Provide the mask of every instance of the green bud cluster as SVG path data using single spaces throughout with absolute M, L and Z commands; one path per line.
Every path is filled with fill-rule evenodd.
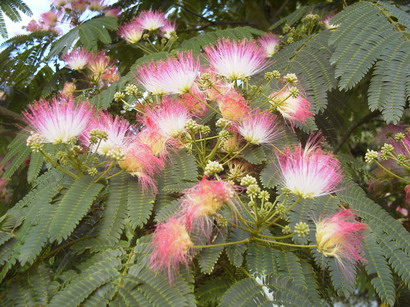
M 43 143 L 44 139 L 41 135 L 32 132 L 30 136 L 28 137 L 26 142 L 27 146 L 31 148 L 33 152 L 39 152 L 43 147 Z
M 299 222 L 295 225 L 294 230 L 294 232 L 300 236 L 300 237 L 304 237 L 310 233 L 309 225 L 304 222 Z
M 88 169 L 87 172 L 90 176 L 93 176 L 97 175 L 98 171 L 95 167 L 92 167 Z
M 115 102 L 119 102 L 123 100 L 125 97 L 125 93 L 121 92 L 117 92 L 113 95 L 115 96 L 113 97 Z
M 264 76 L 265 80 L 270 81 L 274 79 L 279 79 L 281 75 L 279 71 L 275 70 L 274 71 L 268 72 L 266 72 Z
M 260 192 L 258 196 L 262 201 L 268 201 L 270 197 L 270 196 L 269 192 L 268 192 L 264 190 L 260 191 Z
M 106 131 L 101 130 L 97 129 L 94 129 L 90 131 L 90 139 L 89 139 L 91 144 L 95 144 L 99 142 L 101 140 L 106 140 L 108 139 L 108 135 Z
M 370 163 L 374 160 L 378 158 L 379 155 L 377 151 L 371 150 L 368 149 L 365 155 L 365 161 L 366 163 Z
M 207 165 L 206 165 L 204 170 L 204 174 L 208 176 L 216 174 L 220 172 L 224 169 L 222 164 L 216 161 L 209 161 Z
M 257 184 L 257 180 L 253 176 L 248 175 L 244 176 L 241 180 L 240 185 L 243 186 L 255 185 Z
M 260 194 L 261 190 L 259 186 L 256 184 L 252 184 L 247 187 L 247 191 L 246 192 L 249 197 L 256 197 Z
M 132 96 L 130 95 L 139 96 L 139 94 L 140 94 L 138 89 L 136 85 L 132 84 L 128 84 L 125 88 L 125 92 L 126 94 Z
M 121 149 L 119 148 L 113 148 L 107 151 L 106 156 L 115 160 L 120 161 L 125 159 L 125 157 Z
M 185 125 L 185 128 L 189 130 L 196 131 L 199 129 L 200 125 L 198 123 L 191 119 L 189 119 Z
M 290 87 L 289 90 L 291 97 L 296 98 L 298 97 L 300 93 L 298 88 L 294 87 Z
M 410 162 L 410 159 L 404 155 L 403 154 L 399 154 L 397 157 L 397 164 L 402 167 L 408 167 Z
M 230 120 L 222 118 L 221 118 L 217 120 L 216 125 L 216 126 L 220 128 L 224 128 L 228 126 L 232 123 Z
M 289 234 L 291 233 L 291 229 L 289 225 L 286 225 L 286 226 L 282 228 L 282 233 L 285 234 Z
M 297 85 L 298 83 L 298 79 L 296 75 L 297 74 L 291 73 L 287 73 L 289 74 L 286 74 L 283 78 L 284 81 L 292 85 Z
M 404 133 L 397 133 L 394 137 L 394 138 L 396 141 L 400 141 L 404 139 L 406 137 Z
M 225 130 L 221 130 L 218 134 L 219 138 L 220 136 L 221 141 L 226 141 L 230 138 L 231 134 L 229 131 Z

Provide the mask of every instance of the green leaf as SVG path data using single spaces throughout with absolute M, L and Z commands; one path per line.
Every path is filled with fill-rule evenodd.
M 262 290 L 262 287 L 254 279 L 250 278 L 246 278 L 236 283 L 232 286 L 226 292 L 223 296 L 221 300 L 220 307 L 236 307 L 241 306 L 246 307 L 255 306 L 261 306 L 261 304 L 267 300 Z
M 125 220 L 127 216 L 128 188 L 128 180 L 131 180 L 129 174 L 124 173 L 117 176 L 110 180 L 108 190 L 109 195 L 106 203 L 103 215 L 101 226 L 101 230 L 99 233 L 99 238 L 110 238 L 114 239 L 113 243 L 119 241 L 125 225 Z
M 306 288 L 306 282 L 303 269 L 301 263 L 300 259 L 294 253 L 290 252 L 277 251 L 275 252 L 276 256 L 276 260 L 278 264 L 281 271 L 286 272 L 286 275 L 293 279 L 293 283 L 298 287 L 302 288 Z
M 276 255 L 272 248 L 268 246 L 256 244 L 255 243 L 249 245 L 246 258 L 247 262 L 247 266 L 250 272 L 259 276 L 263 275 L 276 274 L 280 271 L 276 263 Z
M 11 163 L 7 166 L 6 170 L 3 174 L 3 177 L 6 179 L 10 178 L 24 162 L 30 154 L 31 150 L 26 144 L 27 133 L 23 132 L 18 134 L 14 140 L 9 144 L 7 153 L 1 162 L 1 165 L 5 165 L 5 163 L 12 159 Z
M 128 215 L 133 229 L 143 226 L 147 221 L 151 215 L 155 198 L 155 195 L 149 191 L 145 191 L 142 187 L 138 182 L 136 178 L 130 178 L 127 183 L 128 189 L 128 196 L 127 201 Z
M 205 248 L 201 250 L 198 261 L 201 268 L 201 272 L 205 274 L 210 274 L 213 272 L 215 265 L 219 258 L 224 248 L 223 246 L 218 246 L 220 247 Z M 210 244 L 217 244 L 224 243 L 223 235 L 219 234 L 216 240 Z
M 391 270 L 383 256 L 383 251 L 381 247 L 377 244 L 375 236 L 370 234 L 365 237 L 365 259 L 368 261 L 365 264 L 366 271 L 368 274 L 371 278 L 371 283 L 378 294 L 382 301 L 391 306 L 393 306 L 395 301 L 396 292 L 395 291 L 395 287 Z M 371 277 L 374 273 L 376 277 Z
M 47 56 L 46 60 L 50 60 L 52 58 L 56 56 L 67 53 L 71 48 L 72 46 L 79 37 L 79 31 L 78 27 L 72 29 L 67 33 L 61 37 L 53 44 L 51 49 Z
M 260 164 L 267 160 L 267 158 L 263 147 L 261 146 L 252 146 L 247 148 L 246 148 L 242 153 L 244 159 L 249 162 L 253 164 Z
M 244 259 L 243 255 L 247 248 L 247 244 L 236 244 L 238 245 L 227 246 L 225 249 L 227 254 L 230 261 L 234 266 L 239 267 L 242 265 Z M 233 242 L 243 240 L 249 237 L 249 233 L 237 228 L 233 228 L 229 230 L 228 238 L 227 242 Z
M 72 232 L 80 221 L 89 210 L 93 202 L 103 187 L 102 184 L 93 183 L 93 178 L 89 176 L 83 176 L 74 181 L 65 194 L 59 204 L 53 220 L 50 225 L 49 234 L 50 241 L 55 241 L 60 242 L 68 237 Z
M 180 209 L 180 205 L 178 200 L 173 200 L 168 204 L 164 206 L 162 206 L 158 212 L 155 217 L 155 221 L 158 222 L 162 222 L 164 221 L 173 215 Z
M 105 16 L 92 19 L 84 23 L 78 27 L 80 40 L 83 45 L 85 49 L 96 51 L 98 50 L 98 41 L 100 41 L 104 44 L 109 44 L 112 42 L 108 30 L 115 30 L 118 28 L 117 19 L 116 17 Z
M 219 303 L 223 295 L 233 283 L 225 276 L 221 276 L 219 277 L 205 280 L 205 282 L 196 289 L 196 294 L 198 301 L 204 305 L 204 303 L 208 303 L 213 306 Z
M 27 181 L 30 183 L 35 179 L 37 178 L 43 165 L 44 161 L 43 155 L 41 153 L 37 152 L 33 152 L 31 155 L 30 160 L 30 162 L 27 175 Z

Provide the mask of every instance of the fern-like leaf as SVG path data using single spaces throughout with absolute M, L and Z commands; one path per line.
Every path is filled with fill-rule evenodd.
M 127 205 L 128 211 L 128 215 L 133 229 L 140 227 L 145 224 L 151 215 L 152 212 L 155 195 L 148 191 L 145 191 L 135 178 L 130 178 L 127 183 L 128 189 Z
M 246 307 L 255 306 L 259 306 L 266 301 L 266 297 L 262 289 L 262 286 L 257 283 L 254 279 L 250 278 L 246 278 L 236 283 L 232 286 L 226 292 L 223 296 L 221 300 L 220 307 L 234 307 L 241 306 Z
M 118 27 L 117 18 L 108 16 L 101 17 L 95 18 L 86 22 L 79 26 L 79 34 L 80 40 L 83 45 L 85 49 L 97 51 L 98 47 L 98 41 L 100 41 L 104 44 L 110 44 L 112 41 L 108 30 L 116 30 Z
M 84 176 L 74 181 L 74 182 L 67 191 L 59 204 L 53 220 L 50 225 L 49 234 L 50 241 L 55 241 L 60 242 L 68 237 L 72 232 L 80 221 L 88 211 L 95 199 L 103 187 L 101 184 L 93 183 L 93 178 L 88 176 Z

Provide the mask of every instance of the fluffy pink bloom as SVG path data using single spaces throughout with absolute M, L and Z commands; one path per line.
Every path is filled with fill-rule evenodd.
M 258 39 L 258 42 L 262 47 L 265 51 L 267 57 L 269 57 L 273 56 L 276 52 L 279 46 L 280 42 L 278 37 L 271 33 L 266 33 L 265 35 Z
M 66 63 L 69 68 L 76 70 L 80 70 L 84 68 L 89 62 L 91 59 L 91 54 L 83 49 L 74 49 L 68 54 L 63 55 L 63 59 Z
M 258 145 L 271 143 L 278 139 L 283 132 L 283 131 L 279 126 L 276 116 L 266 112 L 260 114 L 258 111 L 250 115 L 240 122 L 233 126 L 237 129 L 239 134 L 243 136 L 245 140 L 252 144 Z
M 92 75 L 92 79 L 99 80 L 104 73 L 106 73 L 109 68 L 111 64 L 111 59 L 107 56 L 105 52 L 100 52 L 97 54 L 95 54 L 91 56 L 91 58 L 88 63 L 88 67 Z
M 322 219 L 316 223 L 316 239 L 318 247 L 317 248 L 321 253 L 327 257 L 334 257 L 348 281 L 354 282 L 356 261 L 361 260 L 365 261 L 360 254 L 363 243 L 363 231 L 367 229 L 367 225 L 363 223 L 357 222 L 355 214 L 350 209 L 345 209 L 329 217 Z
M 155 270 L 165 272 L 168 276 L 169 280 L 173 280 L 175 274 L 178 270 L 181 264 L 187 265 L 190 258 L 190 248 L 194 245 L 190 237 L 183 220 L 175 217 L 171 217 L 164 223 L 158 225 L 152 237 L 152 252 L 150 260 L 150 266 Z
M 188 92 L 192 87 L 199 74 L 200 66 L 198 59 L 193 56 L 192 52 L 186 52 L 178 54 L 176 58 L 170 58 L 165 61 L 150 62 L 138 68 L 138 80 L 146 89 L 154 94 L 183 94 Z
M 101 79 L 109 83 L 117 82 L 120 78 L 120 73 L 118 72 L 118 68 L 115 66 L 111 66 L 106 69 L 106 71 L 101 75 Z
M 170 39 L 172 35 L 175 35 L 176 31 L 176 23 L 172 21 L 168 20 L 166 20 L 164 24 L 161 28 L 162 36 L 163 36 L 168 39 Z
M 340 163 L 332 154 L 323 152 L 311 138 L 303 150 L 301 145 L 294 146 L 293 150 L 289 147 L 284 148 L 284 153 L 276 153 L 282 177 L 282 184 L 293 193 L 303 198 L 311 198 L 333 193 L 342 180 L 342 171 Z
M 148 145 L 135 141 L 129 145 L 124 154 L 124 159 L 119 162 L 119 166 L 124 170 L 131 174 L 132 176 L 136 176 L 143 187 L 146 190 L 150 189 L 152 192 L 157 193 L 157 188 L 155 184 L 154 176 L 158 174 L 160 170 L 162 170 L 164 166 L 164 161 L 160 158 L 152 154 L 151 149 Z
M 121 152 L 125 152 L 131 142 L 130 125 L 126 120 L 124 120 L 117 116 L 113 116 L 106 112 L 100 112 L 98 118 L 94 118 L 91 122 L 86 131 L 83 132 L 82 136 L 83 142 L 86 146 L 90 146 L 90 135 L 91 131 L 96 129 L 107 132 L 107 140 L 101 140 L 99 145 L 97 149 L 97 144 L 93 144 L 91 149 L 93 152 L 96 151 L 102 155 L 107 155 L 112 150 L 117 150 L 117 149 Z
M 140 27 L 146 30 L 153 31 L 158 29 L 164 26 L 166 21 L 164 13 L 157 11 L 144 11 L 140 13 L 140 14 L 137 18 L 137 22 L 139 23 Z
M 114 8 L 112 9 L 107 9 L 104 14 L 106 15 L 104 16 L 114 17 L 118 17 L 120 15 L 121 11 L 121 9 L 118 9 Z
M 60 94 L 62 96 L 73 96 L 74 92 L 75 92 L 76 88 L 75 84 L 71 82 L 66 82 L 65 81 L 64 86 Z
M 52 2 L 54 6 L 58 8 L 63 6 L 68 2 L 65 0 L 53 0 Z
M 153 127 L 146 128 L 139 132 L 136 138 L 138 142 L 147 145 L 150 149 L 152 154 L 159 157 L 164 158 L 168 155 L 169 150 L 179 147 L 179 143 L 174 139 L 170 139 L 160 133 L 158 129 L 155 126 Z
M 76 12 L 80 13 L 86 10 L 87 9 L 88 1 L 89 0 L 72 0 L 74 1 L 70 1 L 71 6 L 72 10 L 76 11 Z
M 135 20 L 131 22 L 124 25 L 119 28 L 119 35 L 129 43 L 133 44 L 139 42 L 142 36 L 144 30 Z
M 217 100 L 219 108 L 221 112 L 223 118 L 233 121 L 237 121 L 242 119 L 250 113 L 250 108 L 245 98 L 240 94 L 233 88 L 228 90 L 223 94 L 218 96 Z
M 195 227 L 203 231 L 205 235 L 209 234 L 210 227 L 212 224 L 210 217 L 213 215 L 225 204 L 232 206 L 233 202 L 234 191 L 232 185 L 227 182 L 221 181 L 211 181 L 205 178 L 204 177 L 201 181 L 191 188 L 184 191 L 185 194 L 180 205 L 182 206 L 181 214 L 185 219 L 187 227 L 191 230 Z
M 304 123 L 308 118 L 313 117 L 313 113 L 310 112 L 310 102 L 304 98 L 300 96 L 296 97 L 292 97 L 289 90 L 285 90 L 281 92 L 273 92 L 271 95 L 273 104 L 280 113 L 285 118 L 291 122 L 300 122 Z
M 25 29 L 30 32 L 44 31 L 43 26 L 38 23 L 34 20 L 31 20 L 27 25 L 26 27 L 25 25 Z
M 49 27 L 54 27 L 56 24 L 58 19 L 58 15 L 56 12 L 52 11 L 49 11 L 41 14 L 41 19 L 44 24 Z
M 88 102 L 75 103 L 72 97 L 62 97 L 58 99 L 52 99 L 50 103 L 45 100 L 41 100 L 28 107 L 28 111 L 23 114 L 28 124 L 31 126 L 35 133 L 39 134 L 43 139 L 44 143 L 67 143 L 78 137 L 88 126 L 94 112 Z
M 269 65 L 269 63 L 266 59 L 265 51 L 254 42 L 245 40 L 237 42 L 226 39 L 217 41 L 216 46 L 209 46 L 204 48 L 208 61 L 217 74 L 224 76 L 231 80 L 242 79 L 257 74 Z
M 202 116 L 207 112 L 208 108 L 205 104 L 199 100 L 206 101 L 205 95 L 201 92 L 197 86 L 193 86 L 189 91 L 190 93 L 183 94 L 178 96 L 176 102 L 177 100 L 178 104 L 182 105 L 187 108 L 189 112 L 195 116 Z M 189 94 L 192 93 L 193 95 Z M 199 98 L 200 100 L 196 99 Z
M 146 126 L 150 128 L 156 128 L 160 134 L 168 139 L 176 138 L 185 130 L 185 126 L 188 121 L 191 117 L 188 110 L 184 106 L 177 103 L 173 101 L 169 98 L 166 98 L 158 108 L 148 109 L 145 116 L 143 120 Z
M 89 0 L 89 4 L 88 9 L 90 10 L 97 11 L 101 11 L 105 7 L 104 0 Z

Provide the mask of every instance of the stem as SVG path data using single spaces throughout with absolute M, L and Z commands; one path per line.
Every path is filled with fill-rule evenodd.
M 301 200 L 303 198 L 299 197 L 294 203 L 283 212 L 283 214 L 285 214 L 295 207 Z M 277 222 L 280 218 L 280 216 L 278 216 L 278 217 L 274 219 L 274 220 L 270 222 L 261 229 L 261 231 L 262 231 L 268 228 L 273 224 Z
M 115 159 L 114 161 L 112 161 L 108 168 L 93 182 L 95 183 L 97 182 L 105 176 L 111 169 L 116 163 Z
M 260 234 L 258 234 L 258 236 L 269 239 L 275 239 L 273 240 L 279 239 L 283 239 L 290 238 L 295 234 L 293 233 L 283 236 L 276 236 L 278 237 L 266 235 Z
M 227 164 L 229 162 L 233 159 L 235 158 L 251 144 L 249 142 L 237 152 L 229 159 L 223 163 L 221 164 L 223 165 Z
M 107 180 L 111 179 L 125 172 L 125 170 L 122 170 L 112 175 L 105 178 Z
M 207 245 L 195 245 L 190 248 L 205 248 L 220 247 L 234 245 L 245 243 L 247 243 L 251 240 L 248 238 L 243 240 L 232 242 L 223 243 Z
M 65 168 L 60 165 L 55 161 L 45 152 L 41 149 L 38 151 L 40 151 L 47 161 L 51 163 L 55 168 L 75 179 L 79 178 L 79 176 L 69 170 Z
M 197 100 L 202 103 L 206 105 L 207 107 L 211 109 L 218 114 L 222 116 L 220 112 L 216 109 L 210 105 L 205 101 L 198 97 L 194 94 L 192 92 L 188 91 L 188 95 L 189 94 Z
M 273 241 L 257 238 L 253 237 L 252 240 L 256 240 L 257 241 L 269 243 L 279 245 L 292 247 L 309 248 L 317 248 L 317 245 L 300 245 L 288 243 Z
M 397 178 L 407 183 L 410 183 L 410 181 L 403 178 L 397 175 L 386 168 L 376 160 L 374 160 L 377 165 L 384 170 L 384 171 L 392 176 Z

